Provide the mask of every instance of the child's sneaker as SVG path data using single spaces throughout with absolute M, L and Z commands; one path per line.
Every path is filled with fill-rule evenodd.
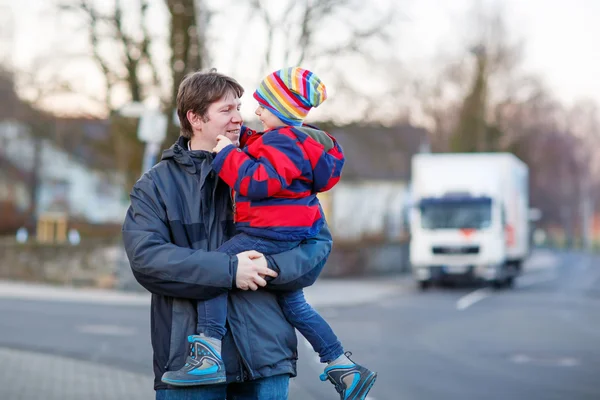
M 215 346 L 214 343 L 221 344 L 217 339 L 208 338 L 202 335 L 192 335 L 187 337 L 191 345 L 190 355 L 186 358 L 186 363 L 179 371 L 168 371 L 164 373 L 161 380 L 165 383 L 175 386 L 185 386 L 206 385 L 224 383 L 226 380 L 225 366 L 221 357 L 219 346 Z
M 333 365 L 326 367 L 324 373 L 319 376 L 322 381 L 330 380 L 334 385 L 340 396 L 340 400 L 364 400 L 375 382 L 377 375 L 376 373 L 352 362 L 351 364 L 339 365 Z M 348 357 L 352 354 L 348 352 L 344 355 Z

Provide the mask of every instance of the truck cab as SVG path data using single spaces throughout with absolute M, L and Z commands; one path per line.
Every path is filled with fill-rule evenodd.
M 413 233 L 411 240 L 411 258 L 414 273 L 422 288 L 426 288 L 431 282 L 447 278 L 466 278 L 481 279 L 496 285 L 511 279 L 504 267 L 506 263 L 505 226 L 503 219 L 503 205 L 491 196 L 447 195 L 439 198 L 430 197 L 421 199 L 416 206 L 412 223 Z
M 518 274 L 524 254 L 522 240 L 528 234 L 520 220 L 528 216 L 520 210 L 527 209 L 526 192 L 518 181 L 522 179 L 522 174 L 515 174 L 513 168 L 522 169 L 522 165 L 514 162 L 512 155 L 488 155 L 468 154 L 434 155 L 417 155 L 413 162 L 413 205 L 411 211 L 411 229 L 410 258 L 413 275 L 421 288 L 425 289 L 437 281 L 462 279 L 483 281 L 495 287 L 503 287 L 511 285 Z

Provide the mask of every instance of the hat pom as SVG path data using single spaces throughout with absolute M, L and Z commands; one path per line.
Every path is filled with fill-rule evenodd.
M 287 83 L 290 88 L 304 101 L 307 106 L 316 108 L 327 99 L 327 95 L 326 88 L 324 84 L 317 75 L 310 71 L 299 67 L 294 67 L 287 70 L 282 70 L 289 80 Z

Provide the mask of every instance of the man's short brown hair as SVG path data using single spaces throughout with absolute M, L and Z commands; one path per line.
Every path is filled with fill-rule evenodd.
M 236 80 L 232 78 L 217 72 L 214 67 L 208 71 L 201 71 L 192 73 L 186 76 L 179 86 L 177 97 L 177 113 L 179 118 L 181 130 L 181 135 L 186 138 L 191 139 L 193 135 L 192 127 L 187 118 L 187 112 L 190 110 L 204 119 L 208 109 L 211 104 L 223 98 L 226 94 L 231 93 L 241 98 L 244 92 L 243 88 Z

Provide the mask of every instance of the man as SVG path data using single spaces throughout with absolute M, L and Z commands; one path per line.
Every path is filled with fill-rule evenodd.
M 331 250 L 331 237 L 326 225 L 315 238 L 303 241 L 300 246 L 287 252 L 265 257 L 253 250 L 232 256 L 214 251 L 234 234 L 230 188 L 218 179 L 211 166 L 217 136 L 223 135 L 238 143 L 242 120 L 239 110 L 243 89 L 234 79 L 212 71 L 204 73 L 197 72 L 186 77 L 180 85 L 177 100 L 177 111 L 181 125 L 181 136 L 171 148 L 163 153 L 162 160 L 136 183 L 131 194 L 131 203 L 123 228 L 124 244 L 136 279 L 152 293 L 151 320 L 151 336 L 154 354 L 156 400 L 198 399 L 203 400 L 279 400 L 287 398 L 289 377 L 296 375 L 297 344 L 294 330 L 284 317 L 275 292 L 299 289 L 311 285 L 317 278 Z M 185 336 L 194 334 L 196 327 L 196 301 L 209 299 L 228 291 L 229 295 L 227 331 L 222 343 L 222 354 L 227 373 L 227 384 L 187 388 L 174 388 L 160 382 L 164 371 L 179 370 L 184 364 L 190 348 Z

